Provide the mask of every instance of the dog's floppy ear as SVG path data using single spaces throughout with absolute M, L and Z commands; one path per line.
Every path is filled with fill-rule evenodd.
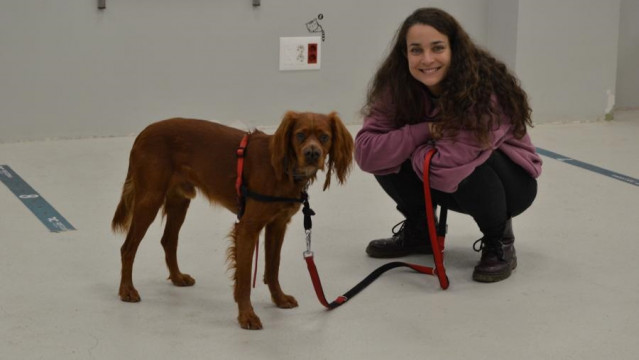
M 325 191 L 329 186 L 333 170 L 335 170 L 337 178 L 340 184 L 344 183 L 350 170 L 353 156 L 353 138 L 338 116 L 336 112 L 333 112 L 328 115 L 332 133 L 332 140 L 331 147 L 329 152 L 328 167 L 326 174 L 326 179 L 323 188 Z
M 300 114 L 289 110 L 284 116 L 270 143 L 271 163 L 275 171 L 276 178 L 281 181 L 283 177 L 286 174 L 288 166 L 294 165 L 296 160 L 290 145 L 291 133 Z M 292 172 L 289 172 L 289 177 L 292 182 Z

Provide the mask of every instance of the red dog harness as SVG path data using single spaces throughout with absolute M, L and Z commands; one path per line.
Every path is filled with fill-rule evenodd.
M 248 142 L 248 133 L 242 139 L 236 153 L 238 158 L 237 165 L 236 191 L 239 198 L 241 195 L 241 188 L 243 179 L 243 175 L 244 161 L 245 153 Z

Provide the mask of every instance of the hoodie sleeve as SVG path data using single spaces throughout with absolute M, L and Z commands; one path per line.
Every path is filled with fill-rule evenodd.
M 402 163 L 411 157 L 417 146 L 427 142 L 430 136 L 430 132 L 427 123 L 398 126 L 394 123 L 392 116 L 381 108 L 376 106 L 369 116 L 365 118 L 363 126 L 357 134 L 355 140 L 355 160 L 363 171 L 379 175 L 394 173 L 398 172 Z

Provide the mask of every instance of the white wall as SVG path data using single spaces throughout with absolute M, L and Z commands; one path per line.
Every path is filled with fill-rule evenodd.
M 621 0 L 621 11 L 619 41 L 619 51 L 617 81 L 617 88 L 616 107 L 622 109 L 635 109 L 639 108 L 639 1 L 635 0 Z
M 487 10 L 487 29 L 488 33 L 487 40 L 487 47 L 496 58 L 504 62 L 508 67 L 514 71 L 516 67 L 517 44 L 518 28 L 518 16 L 519 0 L 489 0 Z
M 616 88 L 617 48 L 619 26 L 620 0 L 519 0 L 519 8 L 516 70 L 531 99 L 534 121 L 539 122 L 551 121 L 596 120 L 604 118 L 608 105 L 608 92 L 614 94 Z
M 138 132 L 150 122 L 173 116 L 193 116 L 234 124 L 244 123 L 248 127 L 277 123 L 286 110 L 338 111 L 347 122 L 356 122 L 368 82 L 396 28 L 409 13 L 419 6 L 440 6 L 455 14 L 483 42 L 485 19 L 481 14 L 486 1 L 407 1 L 329 0 L 317 1 L 264 0 L 259 8 L 252 8 L 252 0 L 141 0 L 129 1 L 107 0 L 107 10 L 97 11 L 97 0 L 3 0 L 0 13 L 0 142 L 42 138 L 121 135 Z M 321 71 L 279 72 L 279 36 L 309 36 L 305 24 L 321 13 L 325 16 L 321 23 L 326 31 L 326 40 L 322 45 Z
M 428 1 L 406 0 L 384 1 L 362 0 L 263 0 L 261 7 L 253 8 L 251 0 L 106 0 L 107 10 L 97 11 L 97 0 L 3 0 L 0 8 L 0 142 L 47 138 L 124 135 L 138 132 L 150 122 L 173 116 L 192 116 L 247 127 L 276 124 L 285 110 L 338 111 L 346 122 L 357 123 L 366 88 L 374 70 L 381 60 L 396 29 L 409 13 L 421 6 L 438 6 L 452 13 L 478 43 L 486 47 L 515 69 L 531 97 L 536 122 L 566 118 L 593 121 L 601 117 L 605 103 L 605 89 L 615 89 L 616 41 L 620 0 L 448 0 Z M 326 39 L 322 46 L 321 71 L 279 72 L 278 45 L 280 36 L 309 36 L 304 24 L 322 13 Z

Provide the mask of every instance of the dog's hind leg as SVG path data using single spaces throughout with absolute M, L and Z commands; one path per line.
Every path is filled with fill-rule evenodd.
M 268 285 L 273 302 L 280 308 L 293 308 L 298 306 L 296 299 L 292 296 L 285 294 L 280 287 L 279 279 L 280 255 L 285 233 L 289 219 L 278 219 L 267 225 L 265 231 L 265 265 L 264 282 Z
M 121 248 L 122 271 L 119 291 L 119 295 L 122 301 L 129 302 L 136 302 L 140 301 L 140 296 L 133 284 L 132 277 L 132 269 L 136 253 L 140 243 L 149 227 L 154 220 L 158 211 L 162 204 L 165 190 L 161 188 L 153 190 L 145 188 L 136 184 L 136 193 L 131 224 L 126 239 Z
M 195 280 L 190 275 L 181 273 L 178 265 L 177 256 L 177 250 L 179 233 L 180 229 L 183 224 L 191 200 L 189 199 L 195 196 L 195 190 L 192 184 L 180 184 L 169 190 L 166 197 L 164 211 L 166 215 L 166 224 L 161 241 L 165 254 L 166 263 L 170 273 L 169 278 L 175 286 L 191 286 L 195 284 Z

